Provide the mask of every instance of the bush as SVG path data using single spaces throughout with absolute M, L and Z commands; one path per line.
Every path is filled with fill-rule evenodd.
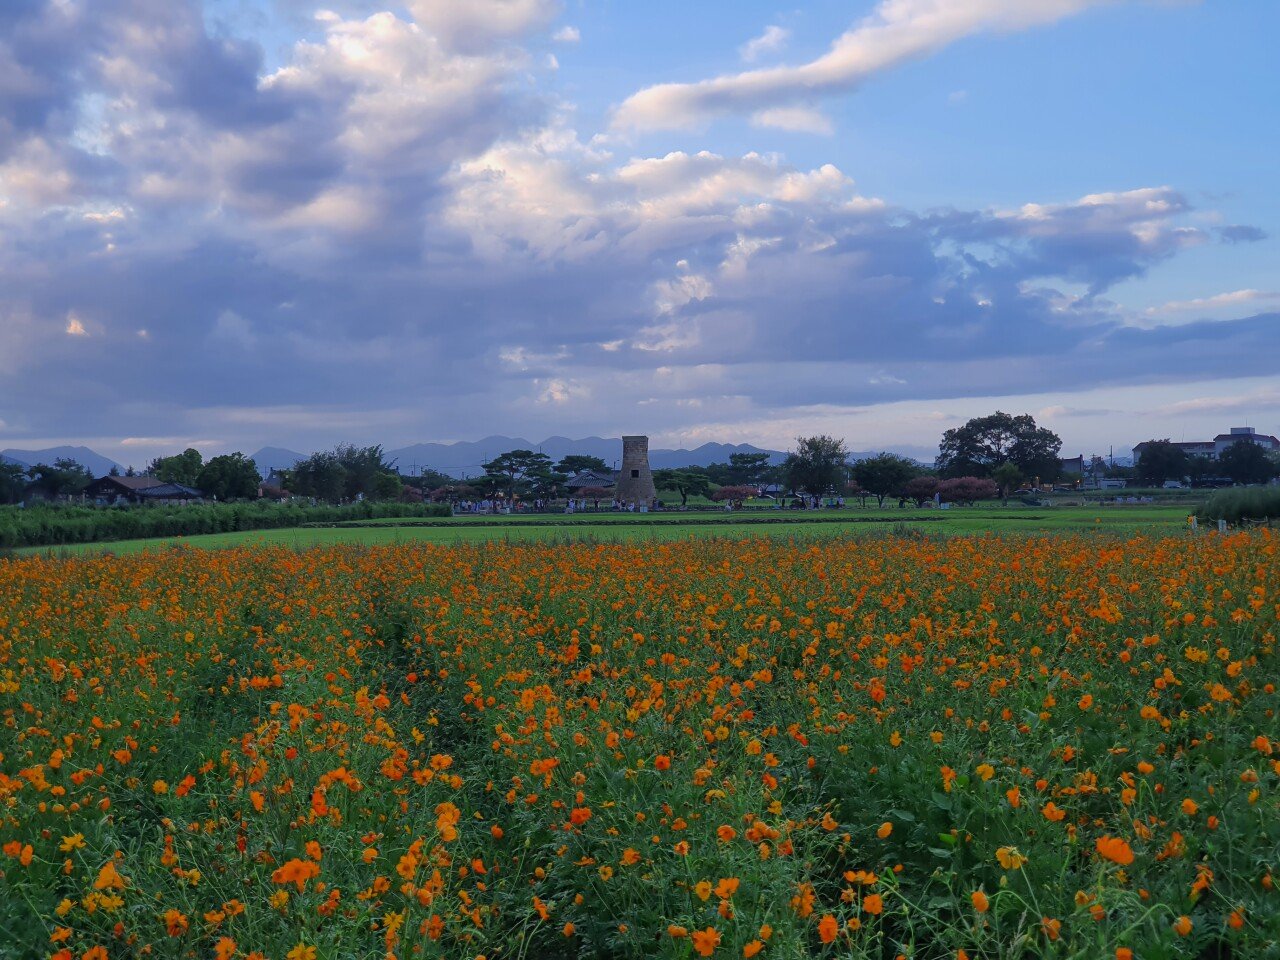
M 1221 519 L 1233 524 L 1238 524 L 1245 520 L 1262 521 L 1280 518 L 1280 487 L 1241 487 L 1221 489 L 1213 492 L 1197 514 L 1200 519 L 1216 521 Z
M 999 489 L 993 479 L 967 476 L 940 481 L 938 491 L 943 501 L 971 505 L 977 501 L 995 499 L 999 494 Z
M 448 505 L 362 502 L 339 506 L 249 502 L 241 503 L 217 503 L 181 506 L 151 505 L 120 507 L 99 507 L 52 505 L 20 509 L 16 507 L 0 508 L 0 548 L 51 546 L 155 537 L 169 537 L 303 526 L 307 524 L 399 517 L 447 517 L 452 513 Z

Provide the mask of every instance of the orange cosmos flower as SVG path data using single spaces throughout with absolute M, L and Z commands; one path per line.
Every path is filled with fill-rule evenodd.
M 893 823 L 886 821 L 878 828 L 876 834 L 879 839 L 885 839 L 889 837 L 893 830 Z
M 883 900 L 879 894 L 872 893 L 863 898 L 862 905 L 863 912 L 873 915 L 878 915 L 882 913 L 883 907 Z
M 975 890 L 971 895 L 971 899 L 974 909 L 979 913 L 984 913 L 988 911 L 989 907 L 989 899 L 983 890 Z
M 1131 848 L 1125 840 L 1105 835 L 1097 839 L 1095 846 L 1099 854 L 1105 859 L 1123 866 L 1127 866 L 1133 862 L 1134 856 Z
M 1193 923 L 1189 917 L 1181 914 L 1173 924 L 1173 928 L 1179 936 L 1185 936 L 1189 935 L 1193 927 Z
M 299 892 L 303 892 L 307 881 L 316 877 L 320 874 L 320 867 L 312 861 L 295 858 L 288 861 L 275 870 L 272 875 L 272 881 L 277 884 L 283 885 L 294 882 Z
M 168 936 L 173 937 L 178 937 L 184 935 L 187 931 L 189 927 L 189 922 L 187 917 L 179 911 L 175 909 L 169 909 L 164 913 L 163 920 Z
M 830 914 L 825 914 L 820 920 L 818 926 L 818 934 L 822 943 L 828 944 L 834 941 L 838 932 L 838 924 L 834 916 Z
M 713 928 L 708 926 L 705 930 L 695 931 L 692 935 L 692 942 L 696 953 L 703 957 L 710 957 L 721 942 L 721 935 Z
M 93 885 L 95 890 L 125 890 L 126 879 L 118 873 L 113 860 L 108 862 L 101 868 Z

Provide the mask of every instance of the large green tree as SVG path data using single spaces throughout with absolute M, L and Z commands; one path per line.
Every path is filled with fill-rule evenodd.
M 601 458 L 588 455 L 565 455 L 555 466 L 555 471 L 571 476 L 587 471 L 605 472 L 609 470 L 608 464 Z
M 674 491 L 680 496 L 682 505 L 687 505 L 688 496 L 709 496 L 711 489 L 711 479 L 701 471 L 686 468 L 680 469 L 660 469 L 652 472 L 656 489 Z
M 1259 443 L 1247 440 L 1240 440 L 1229 445 L 1218 457 L 1219 471 L 1237 484 L 1255 484 L 1266 483 L 1276 476 L 1276 466 Z
M 168 457 L 158 458 L 152 461 L 147 470 L 150 475 L 167 483 L 180 484 L 195 488 L 200 473 L 204 465 L 202 456 L 199 451 L 190 447 L 180 454 Z
M 1189 468 L 1189 458 L 1181 448 L 1167 438 L 1160 440 L 1152 440 L 1146 441 L 1135 467 L 1136 479 L 1141 483 L 1157 487 L 1168 480 L 1178 480 L 1187 475 Z
M 33 486 L 50 498 L 79 494 L 94 480 L 93 473 L 73 459 L 59 458 L 52 465 L 38 464 L 32 467 L 29 472 Z
M 291 471 L 286 471 L 286 482 L 290 491 L 295 494 L 333 502 L 363 498 L 373 500 L 390 500 L 398 498 L 403 487 L 401 480 L 393 464 L 385 459 L 381 446 L 358 447 L 350 444 L 340 444 L 331 451 L 316 453 L 296 463 Z
M 797 438 L 796 449 L 788 454 L 784 466 L 789 488 L 815 496 L 822 496 L 833 490 L 841 490 L 848 476 L 847 460 L 849 453 L 843 440 L 824 435 Z
M 878 505 L 882 507 L 885 498 L 889 496 L 902 495 L 908 482 L 920 472 L 918 465 L 910 459 L 891 453 L 885 452 L 873 457 L 861 460 L 854 464 L 852 471 L 854 478 L 860 487 L 876 497 Z
M 500 481 L 509 498 L 526 490 L 535 490 L 546 486 L 555 473 L 552 460 L 547 455 L 529 450 L 520 449 L 503 453 L 482 465 L 487 475 Z
M 749 452 L 732 453 L 729 458 L 730 475 L 734 485 L 757 485 L 761 483 L 769 471 L 770 463 L 770 454 L 766 452 L 753 453 Z
M 27 468 L 21 464 L 10 461 L 0 460 L 0 503 L 9 504 L 18 502 L 28 482 Z
M 207 496 L 221 501 L 256 498 L 261 480 L 257 467 L 253 461 L 240 452 L 212 457 L 198 474 L 195 485 Z
M 336 503 L 345 498 L 347 487 L 347 471 L 334 452 L 317 452 L 295 464 L 292 470 L 287 473 L 288 490 L 297 495 Z
M 1049 481 L 1056 479 L 1059 471 L 1058 457 L 1062 439 L 1046 428 L 1039 428 L 1030 414 L 1012 415 L 998 411 L 991 415 L 972 419 L 963 425 L 944 432 L 935 466 L 943 478 L 966 476 L 988 476 L 1003 463 L 1014 463 L 1025 477 Z

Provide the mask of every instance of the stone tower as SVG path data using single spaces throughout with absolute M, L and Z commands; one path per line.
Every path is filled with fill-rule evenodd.
M 620 473 L 615 487 L 615 498 L 624 503 L 648 504 L 656 498 L 656 490 L 648 459 L 648 436 L 623 436 L 623 456 Z

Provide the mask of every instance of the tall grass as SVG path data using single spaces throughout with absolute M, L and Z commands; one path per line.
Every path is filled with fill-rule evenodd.
M 1202 519 L 1213 520 L 1224 520 L 1235 525 L 1245 520 L 1260 521 L 1280 518 L 1280 486 L 1264 487 L 1240 487 L 1218 490 L 1212 493 L 1197 515 Z
M 127 507 L 43 506 L 21 509 L 14 507 L 0 508 L 0 548 L 51 546 L 156 537 L 166 537 L 296 527 L 311 523 L 326 523 L 396 517 L 433 517 L 450 516 L 449 507 L 430 504 L 360 503 L 338 506 L 248 502 L 178 506 L 135 506 Z

